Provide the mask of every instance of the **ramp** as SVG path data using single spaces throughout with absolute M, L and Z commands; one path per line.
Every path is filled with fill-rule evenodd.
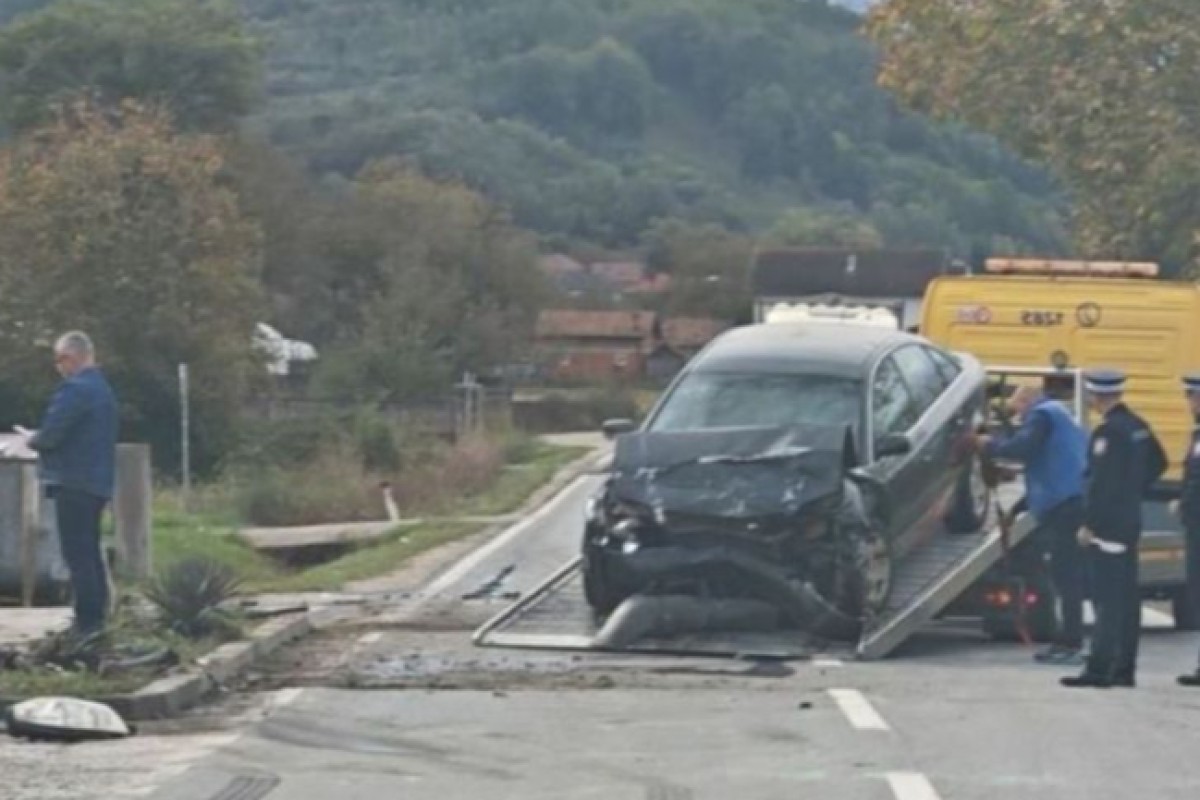
M 820 655 L 844 655 L 866 660 L 883 658 L 938 615 L 1004 556 L 1004 548 L 999 529 L 964 535 L 943 534 L 896 566 L 893 593 L 887 610 L 856 646 L 823 641 L 800 631 L 740 632 L 710 632 L 639 641 L 622 652 L 654 654 L 800 659 Z M 579 558 L 570 561 L 529 594 L 483 625 L 472 637 L 476 646 L 550 650 L 598 650 L 591 641 L 599 629 L 583 594 Z M 1025 516 L 1010 532 L 1013 547 L 1032 531 L 1032 522 Z

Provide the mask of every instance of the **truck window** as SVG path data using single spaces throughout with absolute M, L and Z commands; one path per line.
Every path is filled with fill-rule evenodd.
M 871 396 L 871 408 L 874 441 L 887 434 L 907 432 L 918 421 L 921 415 L 920 407 L 907 386 L 893 357 L 889 356 L 881 362 L 877 369 L 872 383 Z
M 914 345 L 909 345 L 897 350 L 894 357 L 904 381 L 908 385 L 921 413 L 933 405 L 945 390 L 947 385 L 933 360 L 927 354 L 924 348 Z

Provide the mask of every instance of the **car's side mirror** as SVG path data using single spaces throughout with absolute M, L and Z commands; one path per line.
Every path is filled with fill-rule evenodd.
M 602 426 L 602 432 L 607 439 L 614 439 L 621 435 L 633 432 L 636 428 L 635 424 L 632 420 L 626 419 L 612 419 L 604 422 Z
M 875 457 L 879 459 L 905 455 L 911 452 L 912 444 L 908 436 L 902 433 L 891 433 L 883 436 L 876 442 Z

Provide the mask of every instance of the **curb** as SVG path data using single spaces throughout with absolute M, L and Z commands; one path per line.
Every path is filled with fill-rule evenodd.
M 130 694 L 98 698 L 98 702 L 109 705 L 128 721 L 143 721 L 174 716 L 198 704 L 207 697 L 242 674 L 257 662 L 272 655 L 284 645 L 306 636 L 314 630 L 314 612 L 295 618 L 280 618 L 268 621 L 254 630 L 249 639 L 225 644 L 200 659 L 186 672 L 162 678 Z
M 91 698 L 96 702 L 108 705 L 129 723 L 173 717 L 195 706 L 240 676 L 256 663 L 272 655 L 284 646 L 327 626 L 344 620 L 354 614 L 346 610 L 319 609 L 296 617 L 269 620 L 256 628 L 247 640 L 227 643 L 201 658 L 185 672 L 166 676 L 132 693 Z M 0 708 L 20 700 L 0 699 Z

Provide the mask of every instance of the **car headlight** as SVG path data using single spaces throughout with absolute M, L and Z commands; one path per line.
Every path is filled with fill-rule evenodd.
M 586 523 L 603 523 L 605 518 L 604 507 L 603 500 L 599 497 L 594 496 L 588 498 L 585 504 L 584 515 Z

